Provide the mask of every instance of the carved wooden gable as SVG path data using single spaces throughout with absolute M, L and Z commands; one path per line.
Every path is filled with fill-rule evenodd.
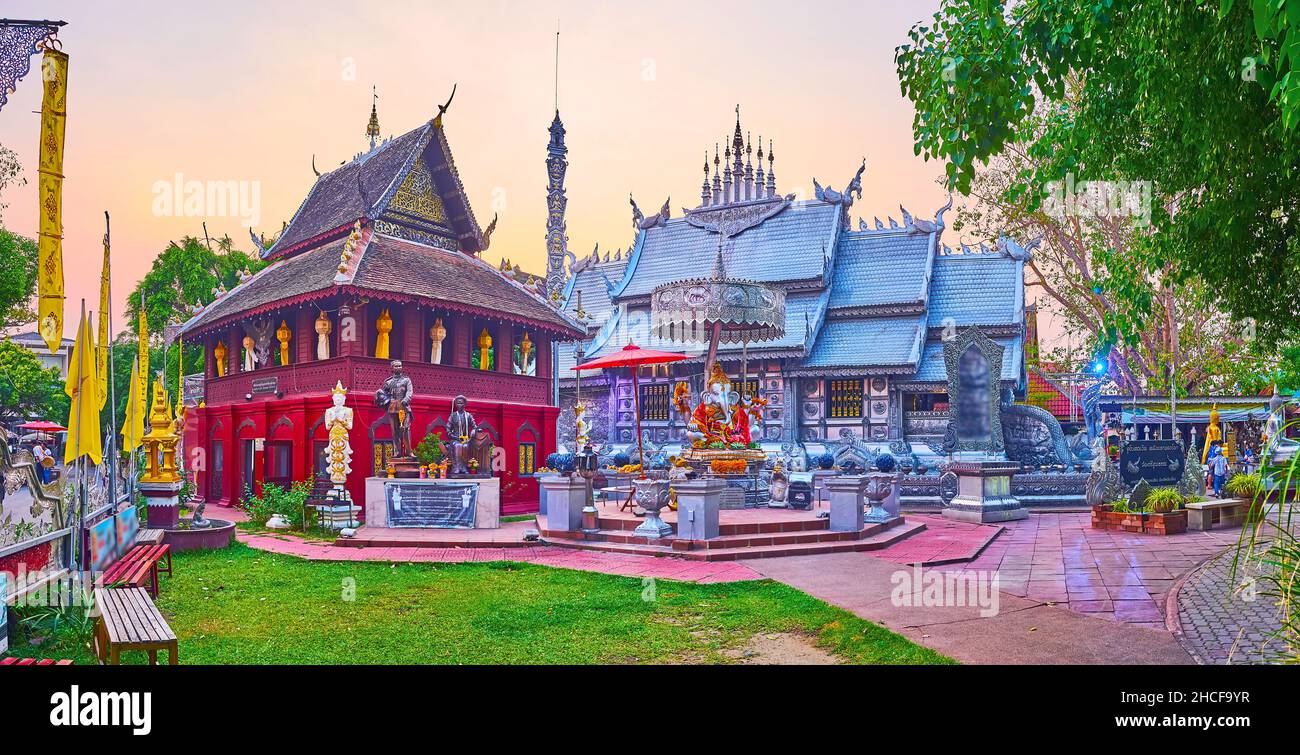
M 376 224 L 376 230 L 385 234 L 454 251 L 458 249 L 458 243 L 442 199 L 438 192 L 431 173 L 423 159 L 417 159 L 389 200 Z

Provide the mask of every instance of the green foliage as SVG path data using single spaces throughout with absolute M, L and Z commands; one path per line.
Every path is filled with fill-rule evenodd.
M 1224 491 L 1234 497 L 1252 501 L 1262 493 L 1263 489 L 1262 479 L 1260 473 L 1236 473 L 1224 484 Z
M 187 320 L 186 310 L 192 305 L 211 303 L 215 298 L 215 289 L 222 287 L 228 290 L 238 284 L 240 275 L 245 271 L 256 272 L 267 264 L 258 257 L 235 249 L 228 236 L 214 241 L 214 248 L 210 249 L 203 240 L 187 236 L 178 244 L 172 241 L 154 260 L 150 270 L 129 295 L 124 309 L 133 330 L 137 320 L 142 295 L 151 339 L 160 344 L 164 326 Z
M 482 365 L 482 350 L 476 347 L 471 349 L 470 362 L 472 368 L 483 370 L 492 370 L 496 368 L 495 347 L 487 349 L 487 366 Z
M 296 528 L 302 528 L 304 513 L 304 504 L 312 491 L 312 481 L 294 481 L 287 490 L 273 483 L 267 483 L 262 486 L 262 492 L 259 496 L 246 489 L 241 504 L 256 524 L 264 525 L 271 516 L 278 514 Z
M 1270 344 L 1293 336 L 1293 313 L 1300 310 L 1300 182 L 1296 180 L 1300 143 L 1279 103 L 1271 76 L 1247 76 L 1242 61 L 1273 45 L 1268 26 L 1257 36 L 1250 4 L 1210 2 L 1031 0 L 1011 5 L 973 0 L 945 0 L 932 20 L 915 26 L 895 56 L 902 92 L 916 107 L 913 129 L 916 153 L 944 162 L 948 184 L 964 194 L 970 192 L 977 172 L 1011 145 L 1022 144 L 1034 159 L 1028 170 L 1014 175 L 1011 191 L 1024 196 L 1031 207 L 1042 207 L 1054 181 L 1147 181 L 1153 186 L 1149 227 L 1143 227 L 1144 267 L 1113 283 L 1138 302 L 1148 275 L 1168 268 L 1177 280 L 1202 280 L 1210 295 L 1239 321 L 1254 320 L 1254 335 Z M 1266 17 L 1295 19 L 1297 0 L 1276 0 Z
M 1181 507 L 1184 500 L 1182 495 L 1176 490 L 1172 488 L 1156 488 L 1149 493 L 1146 499 L 1145 510 L 1156 513 L 1169 513 Z
M 751 640 L 773 633 L 790 633 L 815 643 L 841 662 L 871 664 L 948 664 L 952 661 L 893 632 L 787 586 L 768 580 L 719 584 L 696 584 L 660 579 L 650 585 L 637 578 L 505 562 L 456 564 L 325 562 L 263 552 L 238 543 L 225 549 L 174 554 L 175 577 L 165 579 L 158 603 L 179 638 L 182 664 L 521 664 L 732 663 Z M 39 655 L 95 662 L 84 645 L 44 646 Z M 355 600 L 339 600 L 340 585 L 355 585 Z M 124 655 L 125 663 L 144 663 L 143 652 Z M 24 654 L 23 637 L 12 648 L 14 655 Z
M 31 305 L 37 289 L 37 271 L 38 249 L 35 241 L 0 228 L 0 331 L 30 323 L 36 319 Z
M 64 390 L 64 382 L 56 368 L 44 368 L 35 354 L 9 340 L 2 340 L 0 344 L 0 417 L 5 419 L 37 417 L 60 423 L 66 423 L 70 408 L 70 401 Z
M 437 464 L 441 462 L 445 454 L 445 448 L 443 440 L 430 431 L 416 446 L 414 450 L 418 461 L 423 465 Z

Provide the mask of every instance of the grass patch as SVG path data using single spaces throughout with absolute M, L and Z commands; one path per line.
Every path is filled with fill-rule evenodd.
M 810 637 L 844 661 L 856 663 L 953 663 L 950 659 L 785 585 L 769 581 L 707 585 L 614 576 L 514 563 L 429 564 L 349 562 L 312 562 L 235 545 L 225 549 L 175 554 L 175 578 L 164 578 L 158 604 L 180 639 L 180 661 L 187 664 L 525 663 L 530 664 L 647 663 L 734 663 L 723 651 L 738 649 L 759 633 L 796 632 Z M 71 632 L 47 634 L 39 647 L 30 647 L 34 628 L 20 624 L 11 639 L 11 654 L 94 660 Z M 126 662 L 144 662 L 143 653 L 125 654 Z
M 500 522 L 503 523 L 529 521 L 535 520 L 536 514 L 523 514 L 521 515 L 500 516 Z

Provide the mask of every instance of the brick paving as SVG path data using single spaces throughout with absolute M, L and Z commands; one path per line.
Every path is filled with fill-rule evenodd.
M 1061 606 L 1090 615 L 1163 630 L 1165 596 L 1178 578 L 1211 556 L 1235 544 L 1238 531 L 1227 529 L 1159 536 L 1092 529 L 1088 513 L 1034 514 L 1027 519 L 1003 524 L 1006 529 L 972 561 L 937 568 L 967 572 L 997 570 L 1001 592 Z M 889 548 L 874 554 L 893 561 Z
M 1212 559 L 1188 577 L 1178 593 L 1178 641 L 1201 663 L 1224 665 L 1270 663 L 1283 648 L 1271 635 L 1282 628 L 1282 615 L 1272 599 L 1259 593 L 1267 586 L 1257 578 L 1262 573 L 1258 562 L 1241 563 L 1233 574 L 1234 552 L 1230 551 Z

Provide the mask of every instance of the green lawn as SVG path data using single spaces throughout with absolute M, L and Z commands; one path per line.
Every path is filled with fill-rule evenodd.
M 847 663 L 952 663 L 950 659 L 784 585 L 770 581 L 704 585 L 659 580 L 648 587 L 643 580 L 507 562 L 463 564 L 399 564 L 356 562 L 314 562 L 263 552 L 238 544 L 224 550 L 177 554 L 174 579 L 164 577 L 159 605 L 180 637 L 180 660 L 188 664 L 365 663 L 688 663 L 736 662 L 736 651 L 757 634 L 794 632 L 806 635 Z M 48 633 L 39 648 L 29 647 L 31 636 L 43 630 L 14 626 L 11 654 L 94 660 L 71 631 Z

